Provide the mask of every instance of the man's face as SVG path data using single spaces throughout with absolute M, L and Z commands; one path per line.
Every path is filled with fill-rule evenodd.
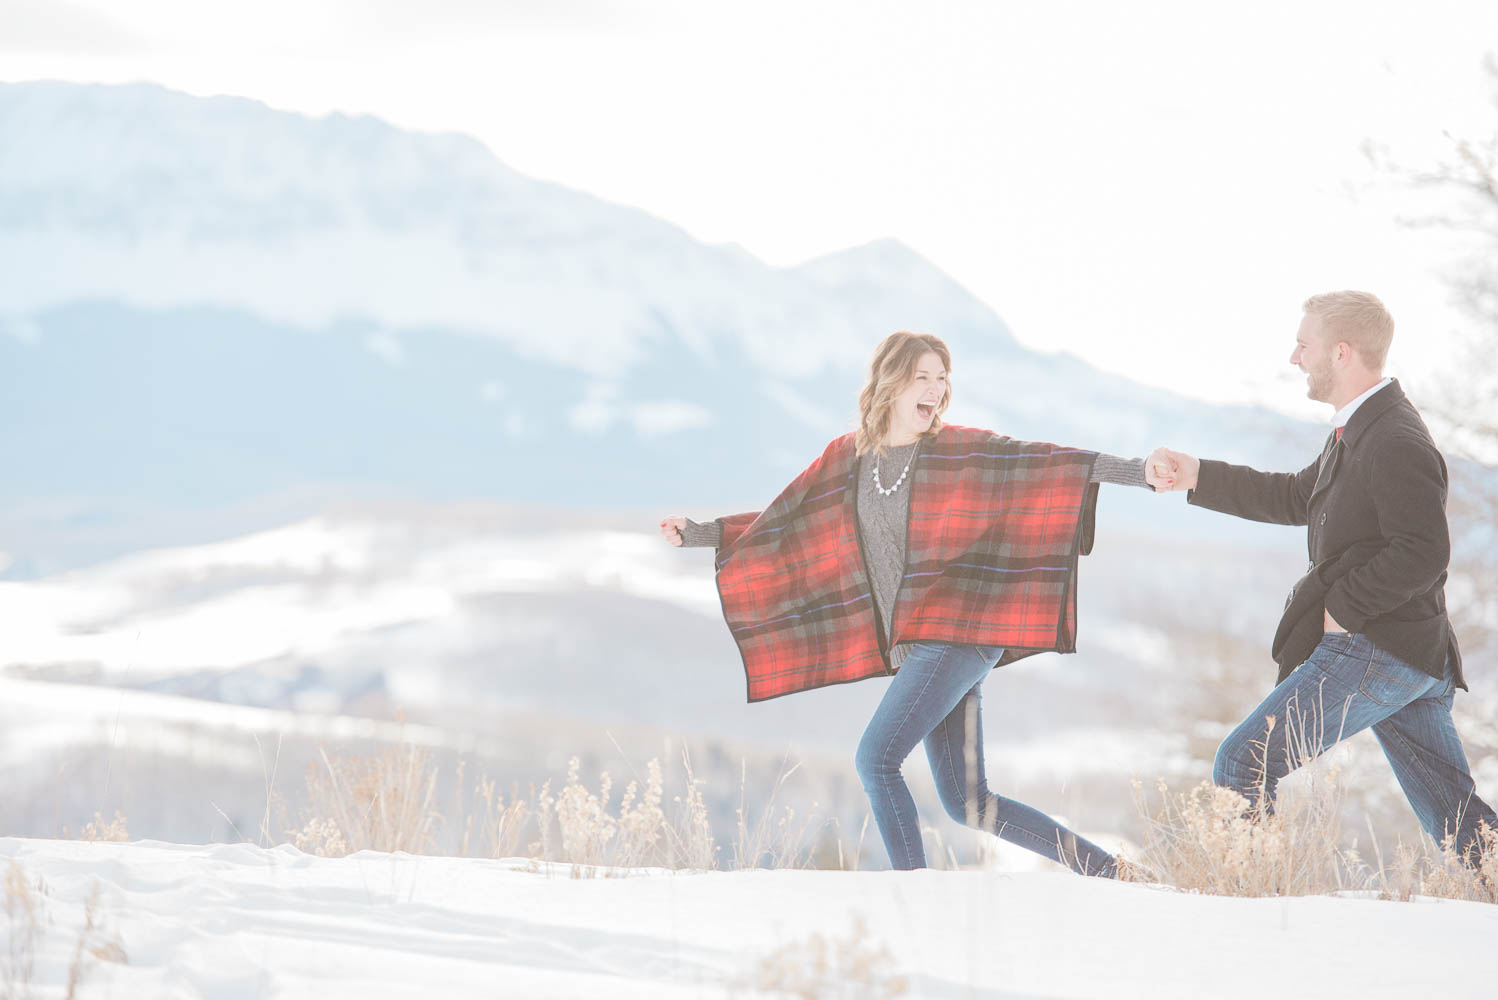
M 1295 349 L 1290 357 L 1290 363 L 1301 369 L 1307 376 L 1307 395 L 1312 400 L 1330 403 L 1333 398 L 1335 375 L 1333 359 L 1337 346 L 1325 332 L 1321 318 L 1308 312 L 1303 318 L 1297 332 Z

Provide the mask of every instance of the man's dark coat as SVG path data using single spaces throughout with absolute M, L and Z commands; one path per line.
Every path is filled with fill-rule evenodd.
M 1310 656 L 1324 633 L 1323 611 L 1348 631 L 1366 634 L 1375 646 L 1435 677 L 1442 678 L 1449 653 L 1458 684 L 1465 689 L 1457 643 L 1447 616 L 1444 595 L 1451 546 L 1445 510 L 1448 484 L 1447 467 L 1422 419 L 1395 380 L 1371 396 L 1354 411 L 1339 441 L 1332 435 L 1318 460 L 1297 473 L 1270 473 L 1203 459 L 1196 488 L 1188 493 L 1189 503 L 1256 521 L 1308 526 L 1309 572 L 1292 588 L 1272 646 L 1281 681 Z

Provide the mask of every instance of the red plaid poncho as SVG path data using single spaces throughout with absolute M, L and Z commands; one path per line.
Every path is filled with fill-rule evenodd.
M 889 642 L 931 641 L 1002 646 L 1006 651 L 1000 665 L 1040 651 L 1075 651 L 1077 558 L 1089 550 L 1096 487 L 1088 484 L 1096 453 L 1048 444 L 1013 440 L 986 430 L 947 425 L 926 441 L 912 473 L 906 563 L 892 617 Z M 717 554 L 717 583 L 725 618 L 743 656 L 750 702 L 892 672 L 879 640 L 871 586 L 861 552 L 855 512 L 857 461 L 852 433 L 837 439 L 762 512 L 720 518 L 725 533 Z

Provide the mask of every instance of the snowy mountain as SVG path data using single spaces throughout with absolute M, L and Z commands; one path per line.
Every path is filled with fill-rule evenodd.
M 724 340 L 738 340 L 750 361 L 802 376 L 864 356 L 873 331 L 911 323 L 1008 346 L 1008 335 L 988 311 L 917 256 L 894 245 L 879 245 L 788 270 L 770 269 L 736 248 L 703 246 L 675 227 L 644 213 L 516 174 L 470 137 L 408 133 L 371 118 L 334 115 L 316 121 L 235 98 L 199 99 L 148 85 L 106 87 L 45 83 L 0 87 L 0 258 L 12 280 L 0 287 L 0 312 L 22 319 L 77 301 L 107 300 L 150 311 L 204 305 L 243 310 L 266 321 L 316 331 L 352 319 L 386 330 L 443 329 L 500 340 L 521 356 L 609 377 L 664 348 L 685 349 L 706 360 Z M 871 301 L 847 308 L 872 289 Z
M 0 576 L 34 577 L 150 545 L 194 543 L 313 514 L 330 499 L 371 495 L 713 513 L 761 505 L 848 423 L 872 345 L 894 328 L 933 330 L 954 347 L 954 422 L 1134 455 L 1162 441 L 1248 461 L 1311 453 L 1321 431 L 1256 409 L 1214 407 L 1147 389 L 1067 357 L 1024 350 L 993 311 L 907 247 L 885 240 L 787 268 L 772 268 L 734 247 L 707 246 L 651 215 L 517 174 L 471 138 L 407 132 L 368 117 L 305 118 L 239 98 L 195 98 L 155 86 L 0 85 L 0 401 L 20 418 L 0 424 L 8 473 L 0 482 Z

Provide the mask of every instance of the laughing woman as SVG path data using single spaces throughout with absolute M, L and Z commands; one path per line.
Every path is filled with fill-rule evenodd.
M 1089 875 L 1118 877 L 1118 859 L 1028 805 L 990 793 L 983 771 L 980 689 L 991 668 L 1036 653 L 1074 651 L 1077 558 L 1091 547 L 1092 515 L 1099 481 L 1147 488 L 1144 463 L 1056 445 L 1016 441 L 989 431 L 942 424 L 941 416 L 951 402 L 949 349 L 935 336 L 902 332 L 887 337 L 875 351 L 868 383 L 859 396 L 859 429 L 836 440 L 762 512 L 729 516 L 702 525 L 678 515 L 661 521 L 661 532 L 673 545 L 716 546 L 717 584 L 727 622 L 744 660 L 750 701 L 892 673 L 894 677 L 858 745 L 855 764 L 894 869 L 924 868 L 925 859 L 915 804 L 899 769 L 907 756 L 923 740 L 942 804 L 950 816 Z

